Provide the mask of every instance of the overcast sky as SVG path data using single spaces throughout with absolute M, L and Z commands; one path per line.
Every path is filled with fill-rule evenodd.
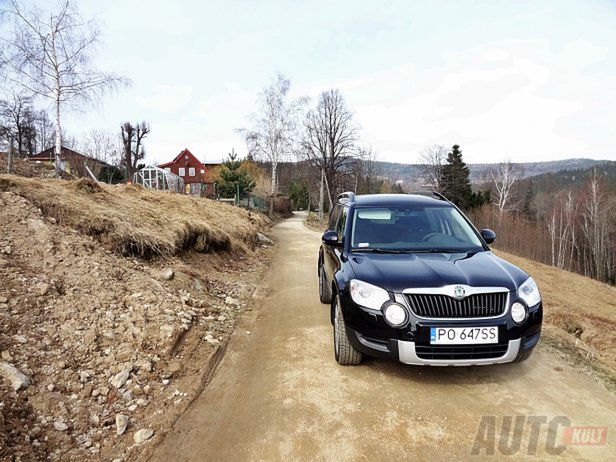
M 534 161 L 576 157 L 616 159 L 616 0 L 452 1 L 321 1 L 79 0 L 83 16 L 98 16 L 104 34 L 96 57 L 100 68 L 124 74 L 132 80 L 133 86 L 105 99 L 99 109 L 68 117 L 66 126 L 73 135 L 97 127 L 117 130 L 122 120 L 148 120 L 153 131 L 146 143 L 149 161 L 168 161 L 186 146 L 202 160 L 221 159 L 233 148 L 243 154 L 247 149 L 235 129 L 246 126 L 260 89 L 279 71 L 291 79 L 295 96 L 306 94 L 314 98 L 324 89 L 341 88 L 362 130 L 362 141 L 376 149 L 381 160 L 417 163 L 421 149 L 430 144 L 460 144 L 467 162 Z M 37 0 L 39 7 L 54 5 L 53 1 Z

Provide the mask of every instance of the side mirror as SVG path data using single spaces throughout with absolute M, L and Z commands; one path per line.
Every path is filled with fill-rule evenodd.
M 338 238 L 338 233 L 334 230 L 327 230 L 322 236 L 322 243 L 327 245 L 334 246 L 339 246 L 341 243 Z
M 481 235 L 486 242 L 488 244 L 489 244 L 493 243 L 496 238 L 496 233 L 493 231 L 489 229 L 482 229 L 480 232 Z

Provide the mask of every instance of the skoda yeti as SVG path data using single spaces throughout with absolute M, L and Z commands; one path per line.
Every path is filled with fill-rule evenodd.
M 440 195 L 358 195 L 344 192 L 331 212 L 328 230 L 323 235 L 318 260 L 320 301 L 330 305 L 335 357 L 338 363 L 345 365 L 360 364 L 363 355 L 396 359 L 405 364 L 422 365 L 480 365 L 521 361 L 528 358 L 539 339 L 542 320 L 542 304 L 539 290 L 533 279 L 521 269 L 492 253 L 488 246 L 496 237 L 493 231 L 484 229 L 479 232 L 457 207 Z

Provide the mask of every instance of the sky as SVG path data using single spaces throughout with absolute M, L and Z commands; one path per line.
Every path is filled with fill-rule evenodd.
M 461 145 L 466 162 L 537 161 L 579 157 L 616 160 L 616 0 L 523 0 L 507 1 L 433 0 L 373 1 L 169 0 L 79 0 L 77 4 L 84 17 L 98 17 L 103 34 L 94 59 L 99 68 L 129 77 L 133 86 L 104 97 L 98 107 L 67 115 L 65 125 L 73 136 L 96 128 L 118 131 L 121 121 L 149 121 L 152 131 L 146 142 L 149 163 L 167 161 L 187 147 L 202 160 L 219 160 L 233 149 L 243 155 L 247 149 L 237 129 L 249 126 L 260 90 L 279 72 L 291 79 L 293 97 L 308 95 L 313 105 L 321 90 L 340 88 L 361 130 L 361 142 L 377 151 L 379 160 L 409 163 L 419 162 L 421 150 L 432 144 Z M 52 7 L 56 1 L 36 0 L 40 8 Z

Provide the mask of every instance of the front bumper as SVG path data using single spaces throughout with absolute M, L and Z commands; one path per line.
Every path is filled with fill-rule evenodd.
M 394 359 L 409 365 L 459 366 L 484 365 L 512 362 L 528 356 L 534 348 L 540 337 L 542 318 L 542 303 L 529 310 L 529 318 L 520 326 L 512 320 L 508 309 L 505 314 L 497 318 L 455 319 L 425 319 L 416 317 L 411 310 L 408 324 L 401 328 L 394 328 L 388 325 L 380 314 L 363 308 L 341 294 L 342 310 L 350 343 L 358 350 L 370 356 Z M 429 344 L 429 328 L 439 326 L 456 327 L 469 327 L 498 326 L 499 336 L 499 344 L 442 347 Z
M 416 352 L 415 342 L 403 341 L 398 341 L 398 357 L 399 361 L 405 364 L 414 365 L 449 366 L 461 366 L 484 365 L 513 362 L 518 355 L 520 349 L 521 339 L 516 339 L 508 341 L 508 346 L 504 355 L 492 358 L 468 359 L 423 359 L 418 356 Z

